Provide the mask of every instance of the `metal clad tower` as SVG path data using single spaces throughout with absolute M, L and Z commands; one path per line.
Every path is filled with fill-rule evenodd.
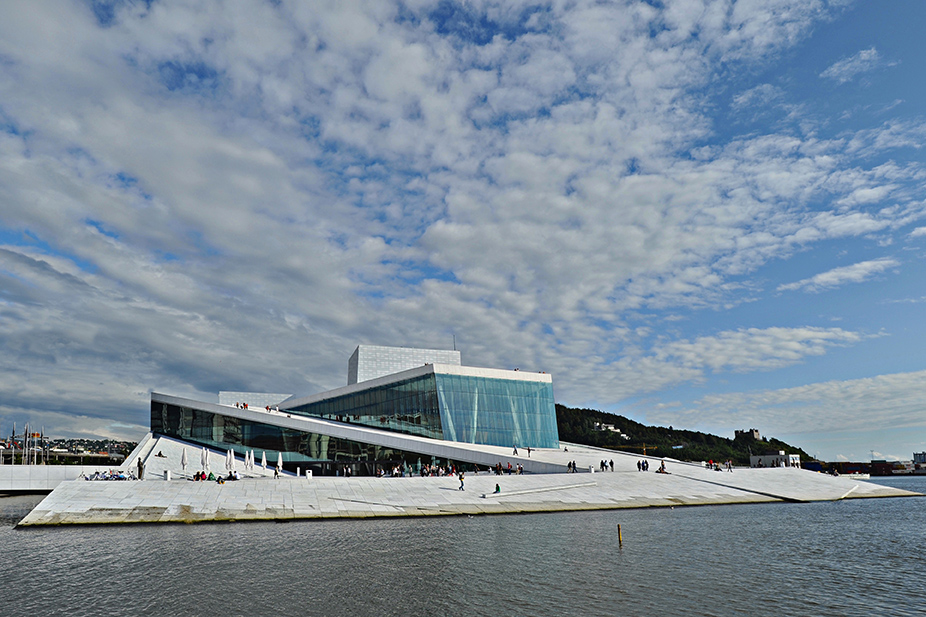
M 460 351 L 365 345 L 359 345 L 350 357 L 348 364 L 348 385 L 370 380 L 427 364 L 444 364 L 458 366 L 462 365 Z

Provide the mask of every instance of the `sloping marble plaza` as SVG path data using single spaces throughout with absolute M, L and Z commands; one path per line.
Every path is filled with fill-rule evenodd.
M 537 473 L 498 476 L 485 471 L 465 477 L 465 490 L 460 492 L 458 479 L 452 476 L 397 478 L 357 477 L 248 477 L 232 483 L 196 482 L 172 474 L 170 482 L 160 477 L 142 481 L 106 482 L 69 481 L 61 484 L 19 523 L 23 526 L 117 523 L 145 523 L 386 517 L 497 514 L 696 505 L 818 501 L 863 498 L 912 496 L 916 493 L 843 477 L 834 477 L 796 468 L 738 469 L 733 472 L 710 471 L 703 466 L 666 459 L 669 474 L 636 471 L 638 456 L 567 444 L 568 449 L 532 451 L 531 459 L 553 464 L 575 460 L 582 473 Z M 615 471 L 589 473 L 602 459 L 615 460 Z M 510 450 L 500 461 L 505 465 L 513 456 Z M 663 459 L 650 458 L 653 469 Z M 497 484 L 502 492 L 493 493 Z

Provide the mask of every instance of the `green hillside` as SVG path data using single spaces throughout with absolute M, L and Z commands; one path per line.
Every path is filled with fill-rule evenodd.
M 724 461 L 732 459 L 736 465 L 748 465 L 750 455 L 773 454 L 784 451 L 788 454 L 800 454 L 802 461 L 813 460 L 805 451 L 768 436 L 758 440 L 745 436 L 733 439 L 695 431 L 644 425 L 619 415 L 588 409 L 576 409 L 557 404 L 556 409 L 559 436 L 562 441 L 613 449 L 631 453 L 647 455 L 669 457 L 686 461 Z M 596 429 L 597 424 L 613 425 L 619 432 Z

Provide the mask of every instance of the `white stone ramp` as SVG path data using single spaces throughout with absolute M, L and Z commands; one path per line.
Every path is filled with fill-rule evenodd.
M 145 449 L 138 448 L 129 456 L 123 466 L 128 472 L 137 473 L 137 462 L 140 457 L 145 467 L 144 473 L 146 480 L 156 481 L 165 479 L 165 471 L 170 471 L 172 479 L 191 479 L 194 473 L 203 470 L 201 463 L 201 454 L 202 448 L 164 435 L 153 435 L 149 433 L 146 437 Z M 245 470 L 243 456 L 236 455 L 236 468 L 240 475 L 247 477 L 273 477 L 277 458 L 277 451 L 267 451 L 268 465 L 266 470 L 260 467 L 260 460 L 263 450 L 255 449 L 256 464 L 254 470 Z M 228 471 L 225 467 L 226 451 L 209 449 L 210 470 L 217 475 L 227 475 Z M 182 466 L 182 456 L 185 449 L 188 462 L 185 471 Z M 293 475 L 288 472 L 283 473 L 287 475 Z
M 892 494 L 894 490 L 874 483 L 861 481 L 840 476 L 833 476 L 796 468 L 751 468 L 737 469 L 732 472 L 712 470 L 688 466 L 684 467 L 678 466 L 672 473 L 695 480 L 753 492 L 758 492 L 784 500 L 799 502 L 835 500 L 850 498 L 878 497 Z

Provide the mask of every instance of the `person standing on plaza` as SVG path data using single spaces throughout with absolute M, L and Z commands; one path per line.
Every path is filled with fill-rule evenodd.
M 461 470 L 459 473 L 459 478 L 460 484 L 459 489 L 460 491 L 464 491 L 464 472 Z

